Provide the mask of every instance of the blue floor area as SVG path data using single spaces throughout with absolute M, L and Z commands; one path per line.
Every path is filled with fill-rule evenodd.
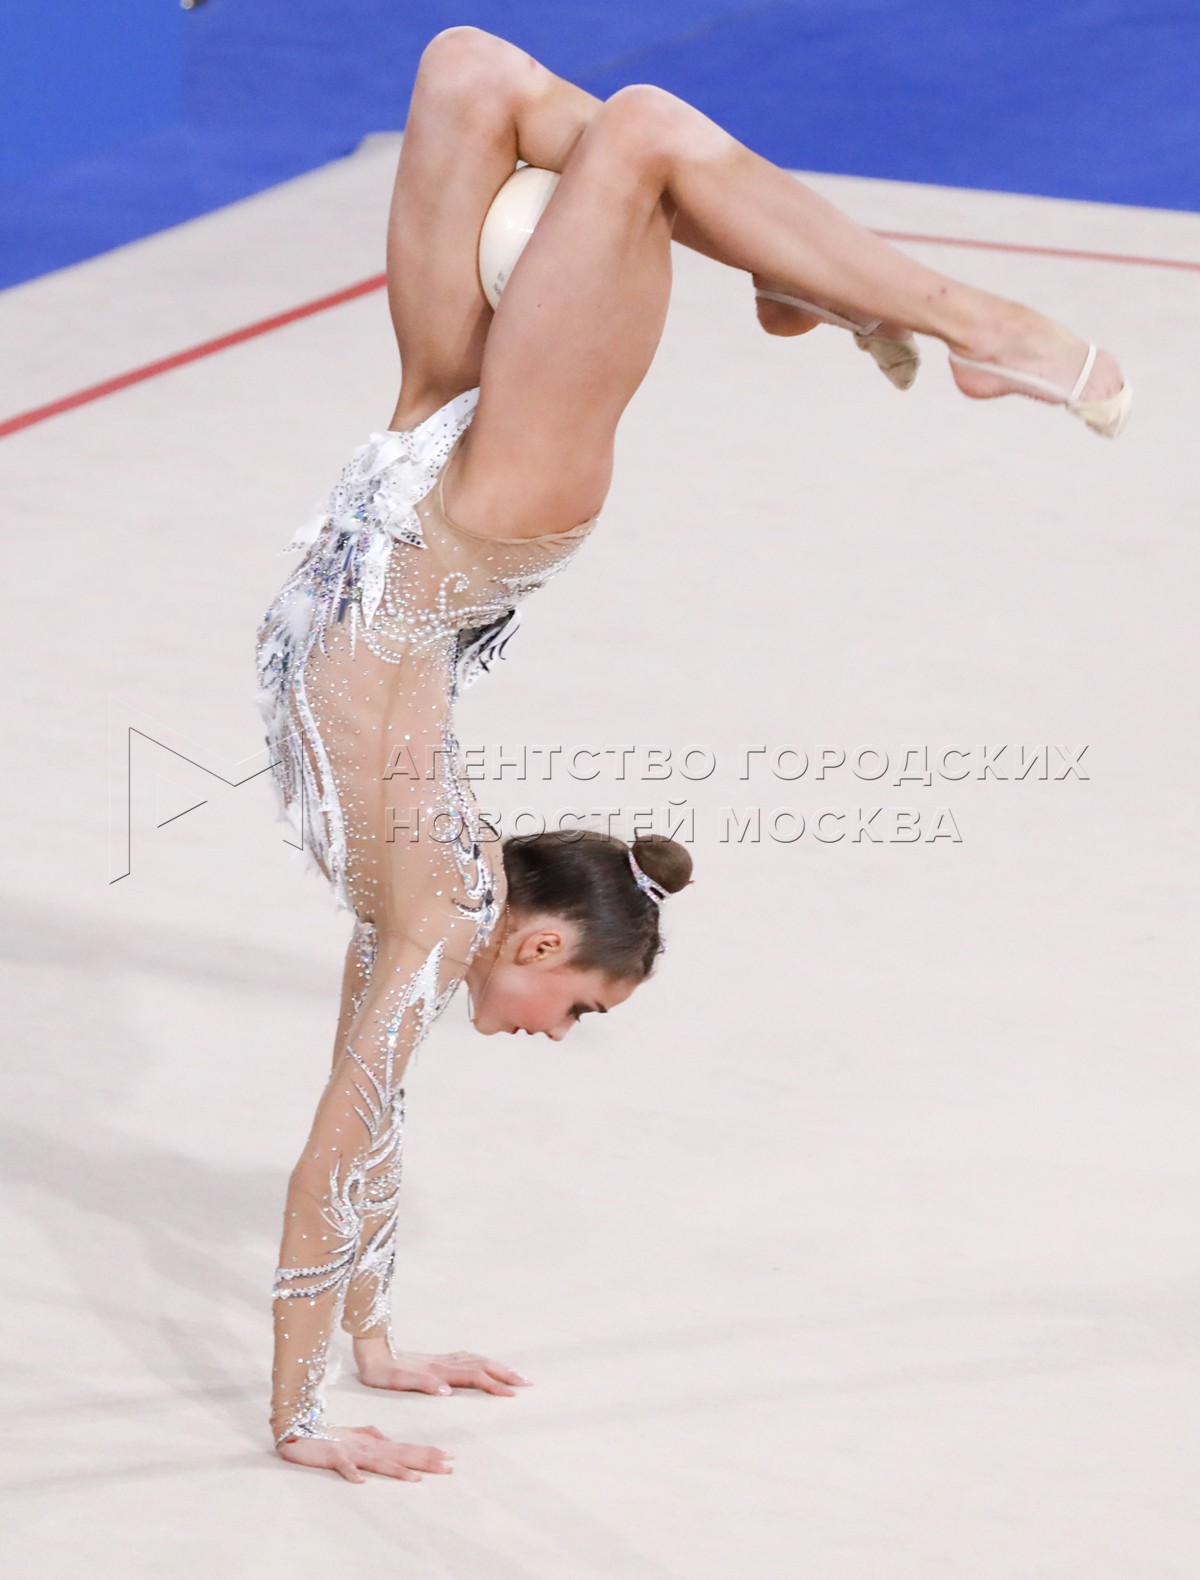
M 716 0 L 585 0 L 467 0 L 455 5 L 423 0 L 210 0 L 186 16 L 185 80 L 180 118 L 157 131 L 0 188 L 0 286 L 16 283 L 229 203 L 346 154 L 367 132 L 401 128 L 421 47 L 440 27 L 469 22 L 503 34 L 600 96 L 634 80 L 658 83 L 693 102 L 748 144 L 782 165 L 822 171 L 1181 209 L 1200 209 L 1200 96 L 1195 85 L 1200 53 L 1200 4 L 1195 0 L 1050 0 L 794 0 L 723 6 Z

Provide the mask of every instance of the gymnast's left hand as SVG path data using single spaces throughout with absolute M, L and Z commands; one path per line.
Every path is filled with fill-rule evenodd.
M 460 1351 L 438 1354 L 389 1350 L 386 1337 L 354 1338 L 353 1347 L 359 1378 L 366 1386 L 403 1391 L 418 1391 L 438 1395 L 448 1395 L 456 1388 L 474 1388 L 488 1393 L 512 1396 L 517 1386 L 530 1386 L 530 1380 L 510 1368 L 479 1354 Z

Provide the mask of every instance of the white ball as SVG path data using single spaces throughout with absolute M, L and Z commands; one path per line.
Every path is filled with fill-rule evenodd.
M 495 309 L 517 262 L 536 226 L 559 180 L 559 173 L 532 166 L 524 166 L 513 173 L 504 183 L 489 207 L 482 226 L 479 247 L 479 270 L 481 283 L 488 302 Z

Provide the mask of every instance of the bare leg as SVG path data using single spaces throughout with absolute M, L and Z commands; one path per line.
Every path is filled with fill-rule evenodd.
M 477 279 L 476 246 L 483 213 L 518 159 L 561 172 L 572 147 L 601 106 L 601 100 L 549 72 L 525 52 L 476 28 L 450 28 L 433 39 L 424 53 L 414 90 L 395 185 L 388 234 L 389 297 L 403 364 L 404 384 L 391 425 L 407 427 L 479 380 L 484 345 L 492 316 Z M 723 262 L 733 260 L 690 214 L 676 210 L 673 240 Z M 794 334 L 818 322 L 777 303 L 758 303 L 759 320 L 771 333 Z
M 571 148 L 599 104 L 591 95 L 558 78 L 516 47 L 473 28 L 457 27 L 438 34 L 424 50 L 409 110 L 389 217 L 387 256 L 389 301 L 402 362 L 402 388 L 391 426 L 401 428 L 414 424 L 455 395 L 478 384 L 485 343 L 493 316 L 478 278 L 478 241 L 485 211 L 519 159 L 560 171 Z M 518 126 L 517 105 L 525 108 L 524 125 Z
M 665 190 L 713 244 L 724 261 L 810 299 L 837 304 L 854 316 L 878 317 L 939 338 L 953 350 L 985 360 L 998 360 L 1069 383 L 1082 360 L 1084 343 L 1032 311 L 928 269 L 863 228 L 809 188 L 738 143 L 699 112 L 657 89 L 638 87 L 615 97 L 633 96 L 647 136 L 655 140 L 665 174 Z M 1093 394 L 1112 393 L 1094 386 Z
M 569 457 L 574 475 L 529 504 L 518 530 L 546 531 L 569 524 L 602 498 L 615 418 L 644 375 L 660 335 L 670 269 L 664 229 L 726 263 L 799 296 L 834 303 L 850 317 L 879 318 L 937 337 L 957 352 L 1070 385 L 1083 359 L 1084 343 L 1040 314 L 927 269 L 860 226 L 811 190 L 740 144 L 694 108 L 656 88 L 624 88 L 603 106 L 511 46 L 473 29 L 453 29 L 435 39 L 423 57 L 398 176 L 389 249 L 391 291 L 405 378 L 393 426 L 409 424 L 473 382 L 484 385 L 479 413 L 460 454 L 456 487 L 461 509 L 492 513 L 491 531 L 504 531 L 495 513 L 512 493 L 514 448 L 524 445 L 523 478 L 535 486 Z M 475 270 L 477 239 L 485 208 L 519 157 L 564 174 L 491 323 Z M 1091 399 L 1114 393 L 1122 381 L 1114 360 L 1102 352 L 1085 393 Z M 956 367 L 953 375 L 967 394 L 1000 393 L 992 376 Z
M 499 533 L 552 531 L 597 510 L 607 484 L 616 419 L 648 368 L 661 331 L 669 270 L 662 223 L 675 212 L 685 214 L 727 262 L 808 299 L 836 301 L 852 314 L 891 320 L 936 337 L 963 354 L 1071 385 L 1084 359 L 1084 344 L 1042 316 L 927 269 L 856 224 L 792 177 L 750 152 L 693 108 L 653 87 L 621 89 L 594 115 L 569 155 L 560 182 L 501 300 L 484 352 L 480 409 L 457 460 L 451 492 L 466 523 Z M 1121 380 L 1115 362 L 1105 355 L 1087 387 L 1092 398 L 1114 393 Z M 993 377 L 955 368 L 956 380 L 971 393 L 992 393 L 968 383 Z
M 413 93 L 393 193 L 387 243 L 389 302 L 402 360 L 403 385 L 391 426 L 399 428 L 415 424 L 449 398 L 479 383 L 484 344 L 493 318 L 477 277 L 477 246 L 484 213 L 518 159 L 560 173 L 573 146 L 603 101 L 552 73 L 519 48 L 473 27 L 454 27 L 436 36 L 425 49 Z M 673 236 L 679 243 L 725 262 L 713 243 L 686 215 L 677 215 Z

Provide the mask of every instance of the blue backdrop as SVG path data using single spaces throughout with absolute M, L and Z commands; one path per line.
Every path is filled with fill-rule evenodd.
M 0 286 L 64 265 L 257 191 L 348 152 L 367 131 L 399 129 L 423 42 L 443 26 L 469 22 L 503 34 L 601 96 L 633 80 L 654 82 L 686 97 L 766 156 L 791 167 L 1176 208 L 1200 208 L 1200 0 L 779 0 L 761 4 L 697 0 L 458 0 L 215 0 L 185 13 L 175 0 L 4 0 L 0 30 L 0 146 Z

